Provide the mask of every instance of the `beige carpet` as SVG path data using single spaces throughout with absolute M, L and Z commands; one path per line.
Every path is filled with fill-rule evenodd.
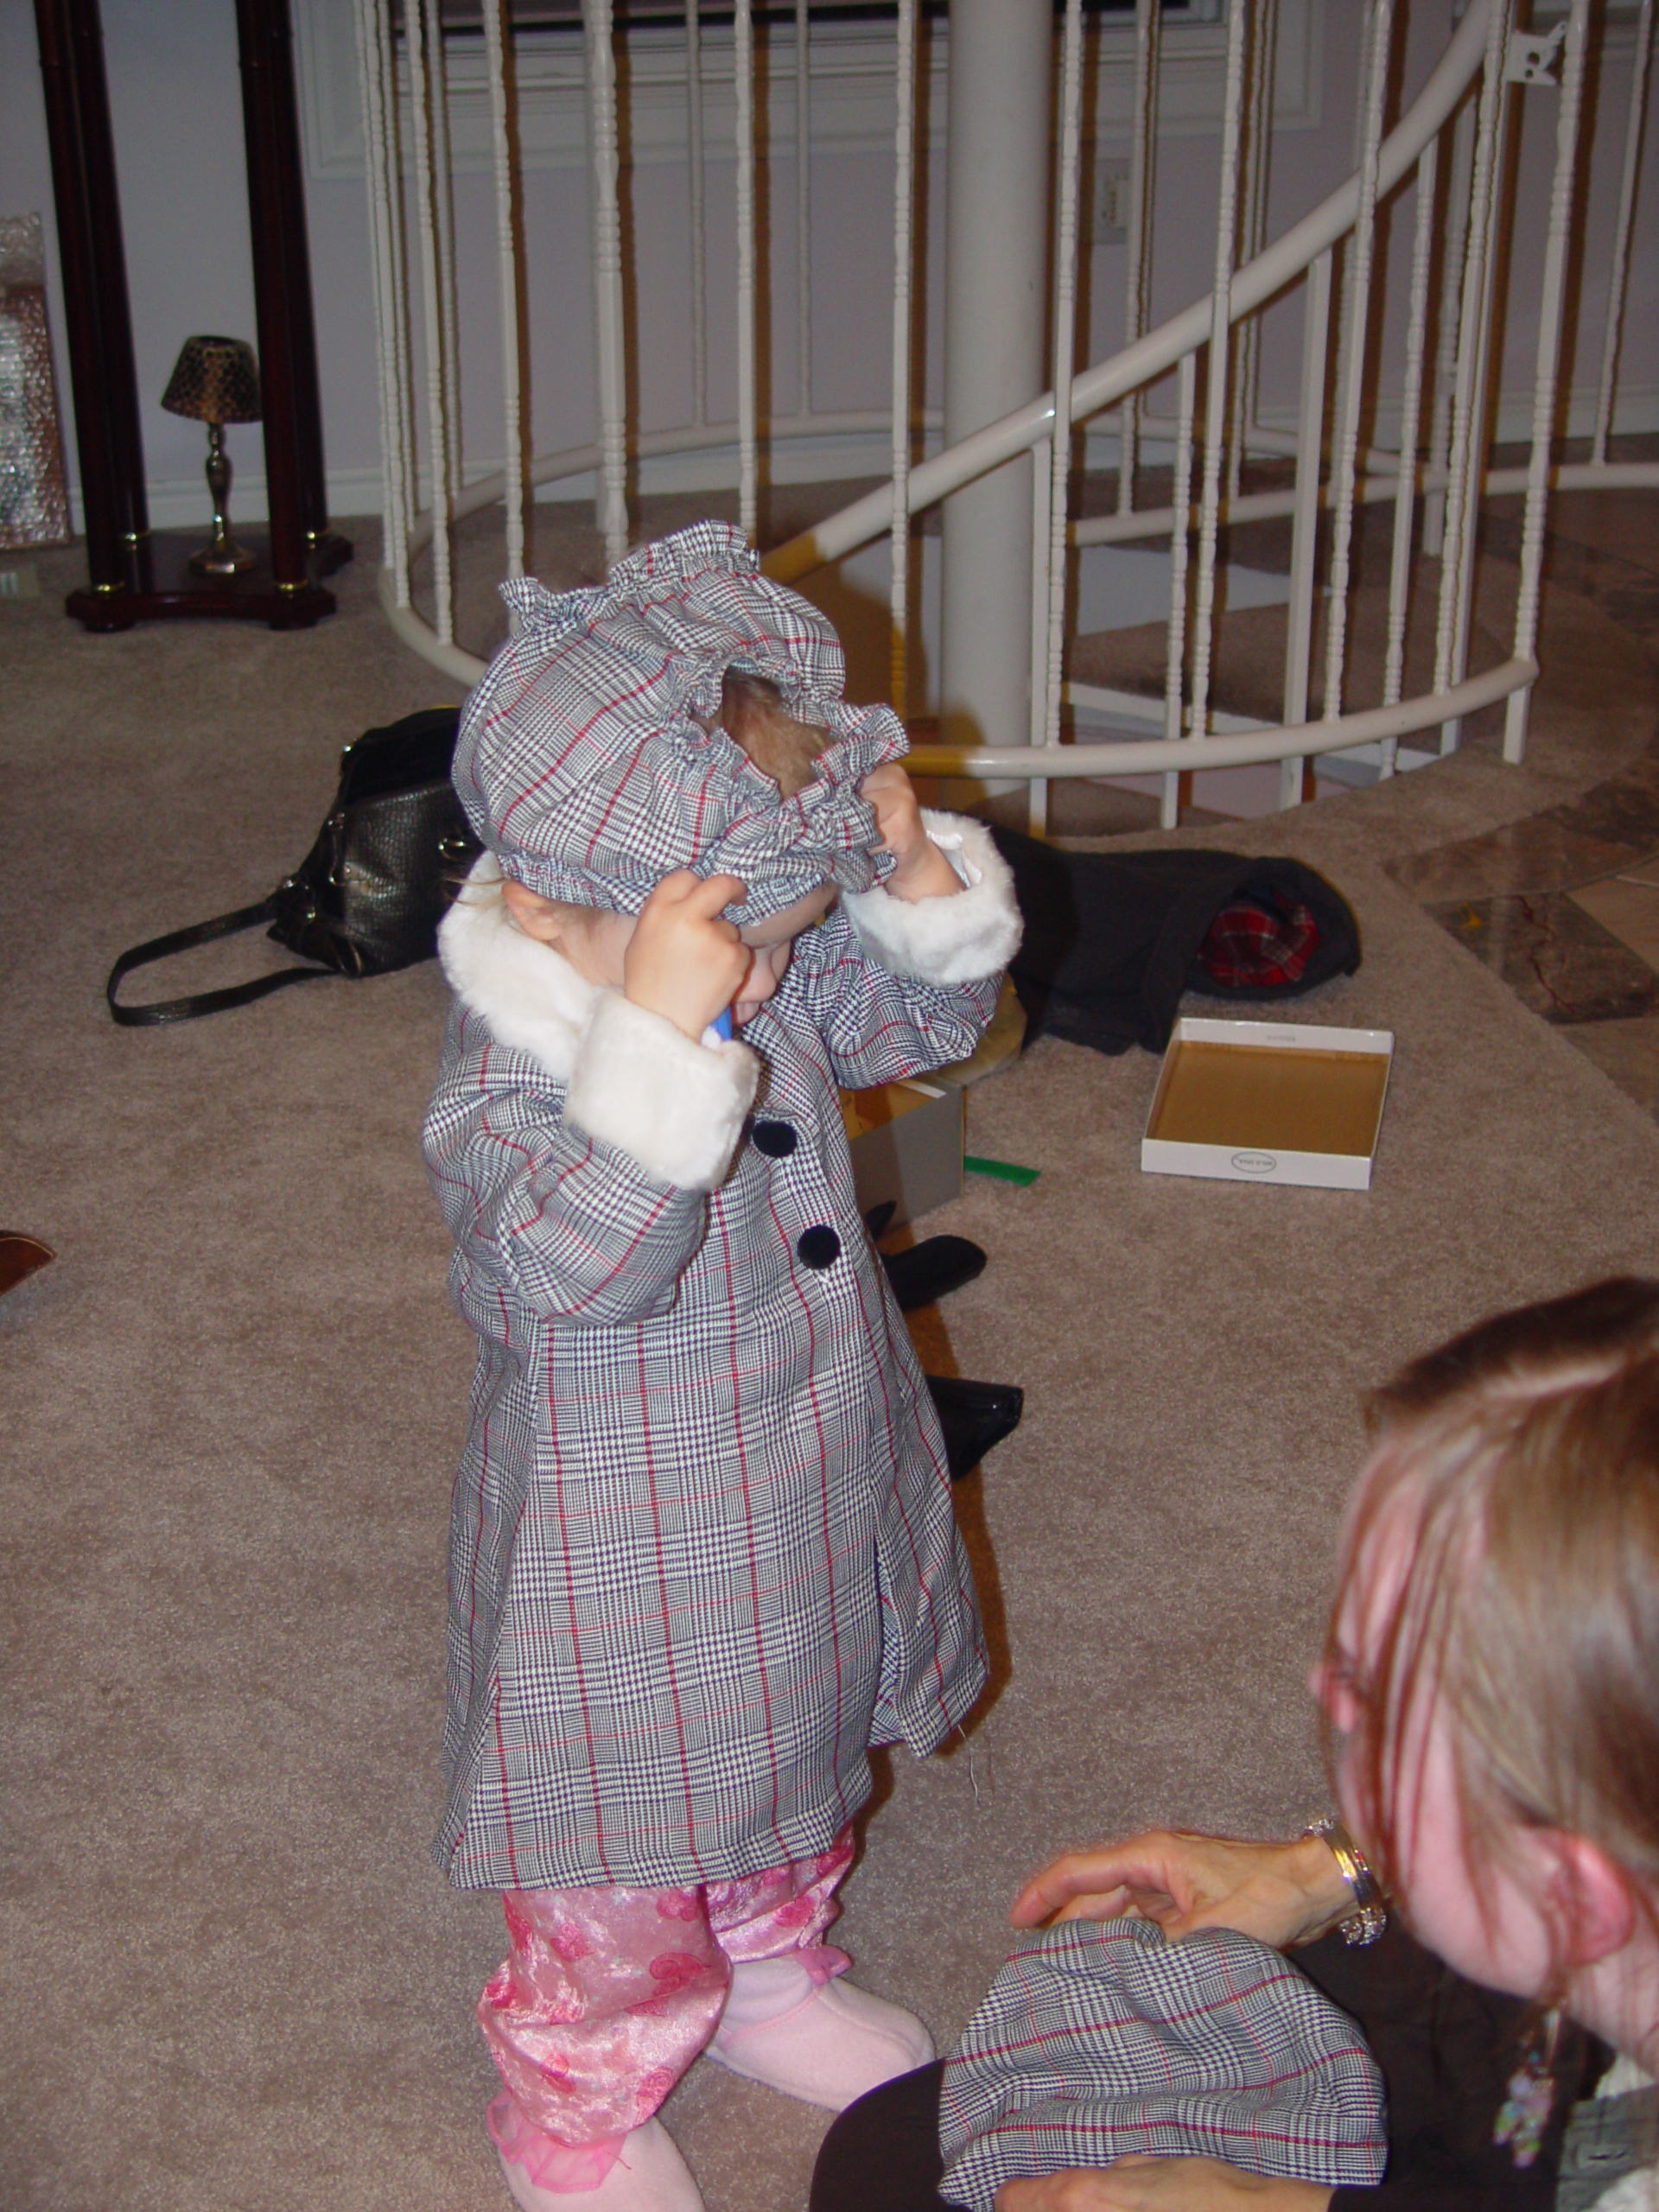
M 492 2077 L 469 2014 L 501 1947 L 494 1902 L 448 1892 L 425 1854 L 437 1814 L 446 1500 L 464 1414 L 471 1345 L 445 1299 L 446 1243 L 416 1148 L 445 1003 L 434 966 L 366 984 L 320 983 L 173 1031 L 118 1031 L 101 1003 L 105 969 L 124 944 L 262 894 L 304 852 L 332 791 L 336 747 L 364 727 L 454 693 L 391 645 L 364 560 L 339 577 L 341 613 L 310 634 L 178 624 L 93 639 L 58 612 L 75 559 L 48 556 L 40 601 L 0 606 L 5 1177 L 0 1224 L 45 1236 L 61 1257 L 0 1304 L 4 1415 L 5 1694 L 0 1747 L 0 2203 L 16 2212 L 497 2212 L 506 2202 L 480 2123 Z M 1040 1168 L 1030 1189 L 981 1181 L 926 1225 L 978 1238 L 990 1265 L 926 1325 L 961 1372 L 1025 1385 L 1025 1425 L 959 1492 L 999 1655 L 997 1693 L 969 1746 L 929 1765 L 888 1760 L 840 1931 L 868 1986 L 912 2003 L 948 2043 L 1001 1960 L 1014 1887 L 1053 1847 L 1160 1818 L 1277 1832 L 1322 1808 L 1304 1677 L 1318 1639 L 1333 1525 L 1359 1449 L 1358 1394 L 1403 1356 L 1493 1305 L 1657 1259 L 1659 1129 L 1393 885 L 1382 863 L 1571 797 L 1653 742 L 1659 681 L 1642 649 L 1583 602 L 1551 592 L 1530 765 L 1505 771 L 1484 734 L 1453 762 L 1271 822 L 1185 836 L 1311 860 L 1350 895 L 1364 930 L 1364 967 L 1306 1006 L 1307 1019 L 1393 1027 L 1398 1049 L 1373 1191 L 1359 1195 L 1142 1178 L 1136 1152 L 1156 1065 L 1047 1042 L 970 1094 L 969 1148 Z M 666 2112 L 716 2212 L 798 2209 L 823 2117 L 701 2068 Z M 192 968 L 198 983 L 257 963 L 249 940 Z

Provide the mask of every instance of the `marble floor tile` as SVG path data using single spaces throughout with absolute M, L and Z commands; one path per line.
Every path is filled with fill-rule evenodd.
M 1553 1025 L 1565 1027 L 1642 1015 L 1659 1009 L 1659 974 L 1574 901 L 1570 893 L 1525 893 L 1427 906 L 1427 911 L 1460 943 L 1504 980 L 1529 1008 Z
M 1580 887 L 1570 894 L 1573 902 L 1656 970 L 1659 970 L 1659 854 L 1619 874 Z
M 1659 1119 L 1659 747 L 1573 801 L 1485 836 L 1402 859 L 1389 872 L 1456 938 L 1506 982 L 1524 1004 L 1557 1028 L 1649 1113 Z M 1640 493 L 1570 493 L 1552 501 L 1545 556 L 1546 601 L 1550 582 L 1592 602 L 1659 658 L 1659 499 Z M 1522 502 L 1502 499 L 1482 511 L 1482 544 L 1502 557 L 1519 558 Z M 1659 440 L 1621 441 L 1620 458 L 1653 459 Z
M 1659 1015 L 1614 1020 L 1580 1026 L 1567 1033 L 1576 1048 L 1596 1064 L 1624 1092 L 1655 1118 L 1659 1120 Z

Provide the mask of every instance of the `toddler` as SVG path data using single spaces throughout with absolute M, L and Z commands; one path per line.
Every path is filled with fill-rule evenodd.
M 455 1248 L 450 1287 L 480 1341 L 468 1436 L 453 1494 L 445 1818 L 434 1851 L 453 1885 L 502 1891 L 511 1950 L 478 2009 L 504 2084 L 488 2120 L 515 2200 L 572 2212 L 693 2211 L 699 2193 L 654 2112 L 697 2055 L 832 2110 L 931 2055 L 919 2022 L 840 1980 L 849 1961 L 824 1943 L 876 1743 L 933 1750 L 970 1708 L 986 1679 L 979 1627 L 931 1402 L 859 1215 L 836 1093 L 960 1059 L 982 1033 L 1020 928 L 1006 870 L 978 824 L 919 811 L 902 768 L 904 731 L 889 709 L 849 708 L 834 631 L 804 600 L 764 580 L 738 534 L 710 523 L 631 555 L 601 587 L 555 598 L 531 582 L 505 589 L 523 623 L 468 701 L 454 760 L 455 785 L 486 849 L 440 935 L 454 1001 L 423 1147 Z

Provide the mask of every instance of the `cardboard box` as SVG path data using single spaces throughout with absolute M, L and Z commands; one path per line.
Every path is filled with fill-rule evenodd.
M 1141 1149 L 1143 1172 L 1351 1189 L 1369 1189 L 1395 1042 L 1390 1032 L 1286 1024 L 1179 1019 L 1164 1059 Z
M 912 1220 L 960 1194 L 963 1179 L 963 1104 L 962 1090 L 948 1084 L 912 1080 L 841 1095 L 842 1111 L 849 1138 L 858 1205 L 863 1215 L 891 1200 L 895 1209 L 888 1226 Z

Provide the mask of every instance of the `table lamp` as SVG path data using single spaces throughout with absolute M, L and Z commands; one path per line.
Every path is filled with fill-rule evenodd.
M 200 334 L 186 340 L 160 404 L 166 410 L 208 424 L 208 450 L 205 473 L 213 505 L 213 542 L 190 556 L 189 567 L 194 573 L 219 576 L 239 575 L 254 566 L 254 557 L 231 538 L 226 507 L 232 474 L 224 445 L 223 425 L 260 420 L 261 412 L 257 364 L 251 346 L 244 340 Z

